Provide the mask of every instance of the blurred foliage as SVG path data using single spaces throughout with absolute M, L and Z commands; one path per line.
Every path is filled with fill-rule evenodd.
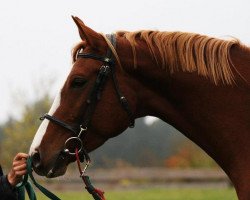
M 41 114 L 47 112 L 50 106 L 51 102 L 49 95 L 45 95 L 44 97 L 30 104 L 28 103 L 23 106 L 23 110 L 21 119 L 17 120 L 10 118 L 6 123 L 1 126 L 1 141 L 0 143 L 1 147 L 0 156 L 1 160 L 1 164 L 5 167 L 10 167 L 10 166 L 15 155 L 19 152 L 29 152 L 29 147 L 32 141 L 40 122 L 39 118 Z
M 131 129 L 127 129 L 124 133 L 114 138 L 110 139 L 102 146 L 90 155 L 93 159 L 94 167 L 102 167 L 106 168 L 115 167 L 129 167 L 133 166 L 142 167 L 160 167 L 183 168 L 209 168 L 218 166 L 206 153 L 182 134 L 171 126 L 160 120 L 156 121 L 150 126 L 145 125 L 143 119 L 137 119 L 135 128 Z
M 131 129 L 129 128 L 124 132 L 118 136 L 114 138 L 109 139 L 105 144 L 90 154 L 93 160 L 93 167 L 102 167 L 106 168 L 115 167 L 127 167 L 131 166 L 144 167 L 160 167 L 164 166 L 164 160 L 175 152 L 175 150 L 185 139 L 183 135 L 175 129 L 164 122 L 160 120 L 155 121 L 151 126 L 146 125 L 143 118 L 136 119 L 135 128 Z
M 193 144 L 190 142 L 185 141 L 179 148 L 176 153 L 165 160 L 165 166 L 169 168 L 211 168 L 218 167 L 218 166 L 215 161 L 211 158 L 202 150 L 197 146 Z

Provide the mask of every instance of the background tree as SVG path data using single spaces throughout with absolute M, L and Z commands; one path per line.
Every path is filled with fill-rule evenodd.
M 0 144 L 1 150 L 0 154 L 1 160 L 1 164 L 5 167 L 10 167 L 12 159 L 16 153 L 21 151 L 24 152 L 29 152 L 29 147 L 33 139 L 35 133 L 40 123 L 39 116 L 40 118 L 41 114 L 47 112 L 51 104 L 51 101 L 48 94 L 38 100 L 32 103 L 24 105 L 23 110 L 22 117 L 18 120 L 11 118 L 3 125 L 1 126 L 1 130 L 2 136 Z
M 176 152 L 165 160 L 165 166 L 168 168 L 213 168 L 218 167 L 218 166 L 214 160 L 210 157 L 201 149 L 197 146 L 189 141 L 184 141 L 182 145 L 179 146 Z

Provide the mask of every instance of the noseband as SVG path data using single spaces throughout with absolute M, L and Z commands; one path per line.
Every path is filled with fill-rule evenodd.
M 46 119 L 66 129 L 75 135 L 69 138 L 65 142 L 65 148 L 63 152 L 71 155 L 75 155 L 75 149 L 70 150 L 69 146 L 73 144 L 78 150 L 79 155 L 81 155 L 84 157 L 80 160 L 84 161 L 84 158 L 89 161 L 89 156 L 85 150 L 82 141 L 82 135 L 86 133 L 91 122 L 92 117 L 95 109 L 98 102 L 101 98 L 101 94 L 105 85 L 110 74 L 113 81 L 115 90 L 118 98 L 123 108 L 127 113 L 130 121 L 129 127 L 134 127 L 134 118 L 128 102 L 120 90 L 116 76 L 115 71 L 115 60 L 112 52 L 109 47 L 106 56 L 102 56 L 94 54 L 89 53 L 87 54 L 79 52 L 77 55 L 77 59 L 81 58 L 92 59 L 100 61 L 103 63 L 100 68 L 97 77 L 93 86 L 88 96 L 87 101 L 87 105 L 86 110 L 84 114 L 84 120 L 82 124 L 77 127 L 72 126 L 55 117 L 48 114 L 44 114 L 40 119 L 42 120 Z M 107 37 L 115 49 L 116 44 L 116 40 L 115 35 L 111 34 L 112 35 L 107 35 Z

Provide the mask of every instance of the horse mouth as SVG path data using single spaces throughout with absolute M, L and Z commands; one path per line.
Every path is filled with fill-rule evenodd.
M 59 166 L 54 165 L 49 169 L 45 170 L 44 168 L 38 167 L 33 166 L 33 168 L 34 172 L 40 176 L 45 176 L 47 178 L 53 178 L 64 175 L 66 173 L 67 169 L 67 164 L 62 164 Z
M 70 161 L 70 158 L 67 156 L 61 153 L 57 154 L 58 155 L 53 156 L 53 159 L 47 160 L 46 163 L 43 163 L 39 156 L 39 159 L 37 159 L 35 154 L 33 155 L 32 166 L 34 172 L 41 176 L 44 176 L 48 178 L 52 178 L 64 175 L 66 173 L 67 167 Z
M 69 158 L 70 157 L 66 156 L 64 155 L 66 154 L 60 153 L 55 160 L 51 168 L 46 175 L 47 178 L 52 178 L 64 175 L 66 172 L 68 164 Z
M 65 174 L 67 169 L 67 166 L 66 165 L 64 166 L 59 169 L 57 168 L 56 170 L 54 167 L 50 169 L 50 171 L 46 174 L 46 178 L 53 178 L 61 176 Z

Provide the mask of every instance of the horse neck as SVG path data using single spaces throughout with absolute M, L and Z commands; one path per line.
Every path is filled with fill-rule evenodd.
M 250 190 L 250 173 L 248 177 L 245 172 L 249 171 L 250 161 L 250 132 L 249 134 L 250 126 L 250 109 L 249 104 L 250 100 L 249 85 L 243 83 L 241 77 L 236 75 L 237 82 L 239 79 L 239 85 L 229 86 L 220 84 L 217 86 L 209 80 L 199 76 L 195 73 L 191 73 L 177 72 L 171 75 L 159 67 L 145 44 L 137 47 L 137 68 L 134 70 L 132 50 L 128 43 L 123 40 L 118 47 L 119 55 L 122 60 L 123 66 L 130 76 L 131 87 L 135 89 L 138 101 L 137 112 L 137 117 L 152 115 L 160 118 L 164 121 L 172 125 L 193 141 L 209 154 L 224 170 L 229 176 L 236 187 L 238 193 L 240 193 L 240 188 L 249 187 L 246 189 Z M 242 65 L 243 60 L 250 57 L 244 54 L 245 58 L 241 56 L 241 50 L 236 48 L 232 50 L 232 59 L 236 68 L 241 72 L 245 69 L 244 73 L 250 76 L 249 66 L 247 70 Z
M 117 38 L 117 51 L 119 56 L 121 60 L 122 66 L 126 72 L 129 76 L 129 79 L 126 84 L 130 84 L 131 88 L 132 86 L 136 92 L 138 100 L 140 104 L 137 108 L 136 117 L 140 117 L 148 115 L 156 116 L 160 118 L 164 117 L 165 112 L 163 108 L 166 107 L 166 99 L 164 94 L 167 94 L 167 88 L 159 87 L 161 85 L 167 85 L 169 80 L 166 72 L 156 65 L 157 63 L 150 53 L 148 49 L 146 44 L 142 44 L 142 46 L 138 46 L 136 55 L 137 59 L 137 63 L 134 67 L 134 58 L 131 47 L 129 43 L 126 39 L 122 38 Z M 162 108 L 161 105 L 165 105 Z

